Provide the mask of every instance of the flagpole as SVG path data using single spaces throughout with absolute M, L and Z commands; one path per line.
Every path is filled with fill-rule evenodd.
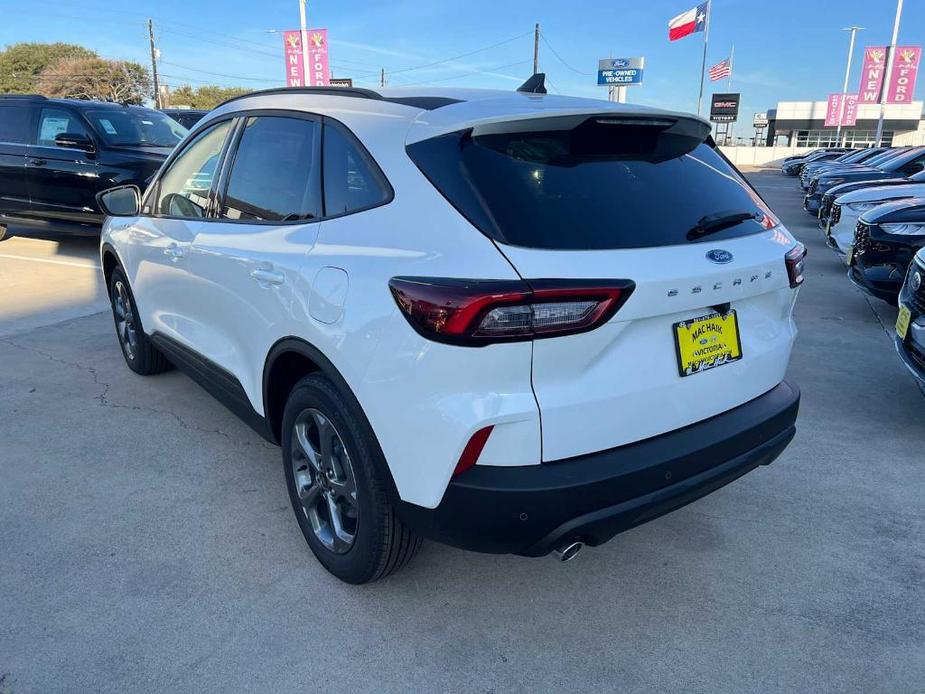
M 702 103 L 704 80 L 706 65 L 711 10 L 712 9 L 710 0 L 707 1 L 707 10 L 705 22 L 704 40 L 700 86 L 698 101 L 697 115 L 701 115 L 702 109 Z
M 728 88 L 731 93 L 732 83 L 732 74 L 734 59 L 734 49 L 735 47 L 733 42 L 730 53 L 729 66 Z

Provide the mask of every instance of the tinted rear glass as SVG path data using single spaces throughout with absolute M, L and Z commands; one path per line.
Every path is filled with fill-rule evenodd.
M 189 131 L 165 114 L 155 110 L 136 108 L 109 109 L 94 108 L 85 110 L 84 114 L 97 132 L 110 146 L 135 146 L 174 147 Z
M 0 142 L 13 143 L 27 143 L 29 139 L 29 124 L 31 113 L 30 105 L 24 104 L 18 104 L 12 105 L 0 104 Z
M 676 155 L 651 156 L 660 146 L 647 141 L 644 133 L 621 134 L 620 125 L 582 133 L 583 125 L 571 130 L 521 132 L 471 136 L 471 131 L 458 132 L 410 145 L 407 152 L 422 171 L 449 201 L 483 233 L 505 244 L 546 249 L 621 249 L 684 244 L 698 241 L 728 239 L 762 231 L 761 222 L 751 219 L 723 226 L 702 237 L 689 234 L 706 219 L 754 213 L 758 218 L 768 210 L 762 201 L 731 165 L 705 142 Z

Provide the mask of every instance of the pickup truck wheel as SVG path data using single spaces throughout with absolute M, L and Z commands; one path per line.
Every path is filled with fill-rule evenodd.
M 408 563 L 421 545 L 421 538 L 401 523 L 388 500 L 386 486 L 374 456 L 382 456 L 376 444 L 368 440 L 356 412 L 329 379 L 319 375 L 310 375 L 299 381 L 289 396 L 284 412 L 281 443 L 285 478 L 294 512 L 306 541 L 319 562 L 333 575 L 347 583 L 362 584 L 383 578 Z
M 117 268 L 112 272 L 109 289 L 115 329 L 125 361 L 131 370 L 141 375 L 152 375 L 168 370 L 171 365 L 160 351 L 156 349 L 144 331 L 129 284 L 121 269 Z

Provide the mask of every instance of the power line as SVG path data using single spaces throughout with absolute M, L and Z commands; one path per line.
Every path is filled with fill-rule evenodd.
M 392 70 L 389 74 L 394 74 L 427 68 L 466 57 L 510 43 L 533 33 L 529 31 L 490 45 L 448 58 L 411 67 Z
M 214 72 L 176 63 L 171 61 L 160 60 L 161 64 L 175 67 L 203 74 L 229 78 L 234 79 L 250 81 L 267 82 L 278 82 L 283 80 L 271 78 L 248 76 L 236 75 L 218 72 Z
M 588 76 L 592 75 L 595 73 L 579 70 L 573 67 L 561 57 L 561 55 L 555 50 L 546 37 L 544 32 L 540 31 L 540 37 L 556 58 L 567 68 L 573 72 L 581 75 Z
M 470 76 L 470 75 L 496 71 L 520 65 L 531 62 L 532 59 L 526 59 L 507 64 L 481 70 L 473 70 L 462 74 L 445 77 L 432 80 L 425 80 L 406 83 L 401 85 L 402 87 L 434 83 L 459 79 Z M 503 76 L 517 79 L 512 76 L 508 75 Z

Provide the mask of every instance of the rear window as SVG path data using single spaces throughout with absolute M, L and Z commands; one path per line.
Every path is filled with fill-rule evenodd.
M 127 146 L 174 147 L 188 133 L 187 129 L 163 113 L 153 110 L 136 108 L 112 109 L 101 109 L 95 108 L 86 110 L 84 114 L 90 121 L 94 128 L 107 144 L 115 146 Z
M 0 104 L 0 142 L 13 143 L 27 143 L 29 139 L 30 108 L 26 105 L 10 105 Z
M 757 194 L 713 147 L 703 142 L 704 131 L 695 139 L 675 138 L 654 127 L 621 124 L 596 116 L 569 130 L 494 133 L 479 135 L 467 130 L 413 144 L 406 149 L 415 163 L 444 196 L 483 233 L 502 243 L 533 248 L 570 250 L 643 248 L 727 239 L 763 231 L 768 210 Z M 696 233 L 708 227 L 709 233 Z

